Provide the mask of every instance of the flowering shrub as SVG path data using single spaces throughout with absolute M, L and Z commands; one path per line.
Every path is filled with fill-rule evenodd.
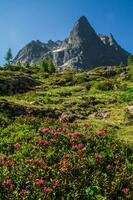
M 32 200 L 55 199 L 78 199 L 87 200 L 89 199 L 94 200 L 98 199 L 100 200 L 131 199 L 132 195 L 131 186 L 131 160 L 130 156 L 131 154 L 126 147 L 114 139 L 113 136 L 106 132 L 106 130 L 99 130 L 96 134 L 91 130 L 84 129 L 79 131 L 70 129 L 65 127 L 61 128 L 47 128 L 43 128 L 29 140 L 25 141 L 19 141 L 1 146 L 0 163 L 0 199 L 28 199 Z

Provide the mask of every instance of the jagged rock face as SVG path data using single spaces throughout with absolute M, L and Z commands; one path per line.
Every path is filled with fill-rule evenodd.
M 39 61 L 42 57 L 42 56 L 48 52 L 54 50 L 52 49 L 56 49 L 60 44 L 60 41 L 54 42 L 51 40 L 48 41 L 48 43 L 43 43 L 38 40 L 36 41 L 33 40 L 22 49 L 20 50 L 14 60 L 15 64 L 17 62 L 19 62 L 31 65 L 32 64 Z
M 96 33 L 86 18 L 84 16 L 79 19 L 70 33 L 69 37 L 62 41 L 58 41 L 54 42 L 51 40 L 46 43 L 42 43 L 39 41 L 33 41 L 21 50 L 17 55 L 14 62 L 19 61 L 25 63 L 31 64 L 36 62 L 42 59 L 52 60 L 57 67 L 57 68 L 61 68 L 69 66 L 75 69 L 91 69 L 95 67 L 102 66 L 111 66 L 120 64 L 122 62 L 127 65 L 127 58 L 129 54 L 123 49 L 119 46 L 115 40 L 112 35 L 106 36 L 102 34 L 98 35 Z

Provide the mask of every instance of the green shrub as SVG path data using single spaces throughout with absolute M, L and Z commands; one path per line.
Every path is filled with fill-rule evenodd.
M 131 175 L 132 171 L 131 164 L 131 149 L 128 149 L 119 142 L 115 140 L 113 136 L 105 130 L 101 129 L 96 133 L 92 130 L 87 131 L 87 128 L 78 129 L 74 127 L 58 127 L 57 125 L 41 128 L 34 134 L 35 128 L 37 125 L 37 131 L 40 124 L 33 120 L 28 121 L 24 119 L 27 124 L 22 123 L 16 127 L 15 124 L 10 126 L 7 130 L 4 131 L 0 140 L 0 192 L 0 199 L 14 199 L 18 200 L 22 198 L 34 200 L 35 199 L 56 199 L 60 200 L 65 199 L 81 199 L 85 200 L 92 199 L 90 200 L 111 199 L 131 199 L 131 186 L 132 188 Z
M 105 91 L 108 90 L 113 90 L 114 88 L 114 83 L 110 81 L 100 81 L 102 82 L 97 82 L 95 85 L 95 87 L 96 89 Z
M 130 55 L 128 58 L 128 76 L 131 81 L 133 81 L 133 55 Z

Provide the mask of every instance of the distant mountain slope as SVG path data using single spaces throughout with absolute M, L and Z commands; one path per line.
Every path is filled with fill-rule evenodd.
M 109 37 L 102 34 L 98 35 L 96 33 L 88 21 L 86 17 L 82 16 L 76 23 L 70 33 L 69 37 L 62 41 L 58 41 L 54 42 L 51 40 L 47 43 L 43 43 L 39 41 L 33 41 L 28 44 L 21 50 L 18 53 L 14 60 L 14 63 L 18 62 L 26 63 L 30 65 L 42 59 L 52 60 L 57 67 L 63 67 L 70 66 L 74 69 L 91 69 L 98 66 L 110 66 L 117 65 L 121 63 L 127 64 L 127 58 L 129 54 L 128 52 L 121 48 L 115 40 L 111 33 Z

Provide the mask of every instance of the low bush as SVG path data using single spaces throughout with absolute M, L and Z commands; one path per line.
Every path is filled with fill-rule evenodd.
M 23 138 L 20 134 L 17 140 L 13 140 L 9 143 L 3 141 L 0 146 L 0 199 L 28 199 L 33 200 L 38 199 L 51 199 L 55 200 L 66 199 L 98 200 L 131 199 L 131 155 L 131 151 L 119 142 L 114 139 L 113 136 L 103 129 L 98 131 L 97 133 L 84 127 L 80 130 L 73 128 L 60 127 L 55 127 L 41 128 L 34 136 L 27 133 Z
M 100 81 L 102 82 L 97 82 L 95 85 L 95 87 L 96 89 L 105 91 L 108 90 L 113 90 L 114 88 L 114 83 L 110 81 Z

